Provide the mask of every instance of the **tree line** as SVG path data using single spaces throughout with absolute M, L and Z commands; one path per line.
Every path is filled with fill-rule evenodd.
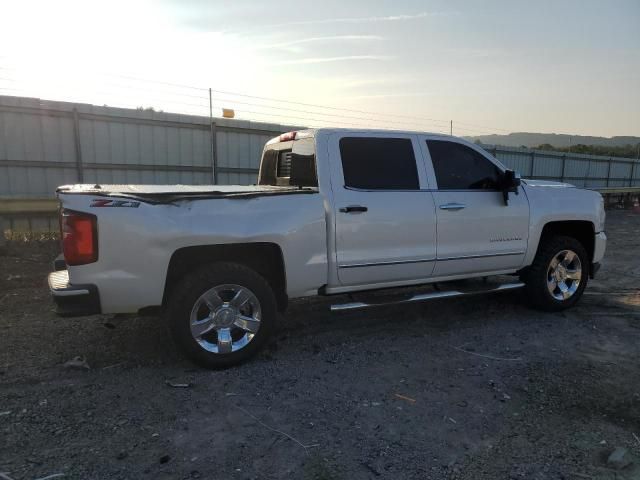
M 615 157 L 638 158 L 640 150 L 640 145 L 633 145 L 629 144 L 622 146 L 604 146 L 577 144 L 570 147 L 556 147 L 550 144 L 546 143 L 533 148 L 538 150 L 585 154 L 605 156 Z

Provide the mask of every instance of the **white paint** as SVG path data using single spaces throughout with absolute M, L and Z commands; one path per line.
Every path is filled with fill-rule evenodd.
M 91 265 L 68 267 L 71 284 L 96 284 L 104 313 L 132 312 L 161 303 L 169 261 L 176 250 L 189 246 L 260 242 L 271 242 L 280 246 L 284 258 L 288 294 L 291 298 L 314 295 L 326 284 L 328 293 L 344 292 L 515 272 L 533 261 L 544 225 L 550 221 L 583 220 L 593 223 L 596 233 L 603 229 L 603 206 L 599 193 L 563 185 L 524 181 L 518 195 L 510 194 L 510 205 L 503 205 L 500 192 L 438 192 L 429 155 L 423 144 L 426 136 L 407 132 L 320 129 L 305 132 L 315 137 L 319 192 L 310 194 L 269 196 L 247 199 L 211 199 L 183 200 L 161 205 L 143 203 L 137 208 L 90 208 L 94 193 L 59 194 L 63 207 L 98 215 L 99 260 Z M 410 138 L 418 161 L 420 190 L 413 192 L 378 192 L 347 190 L 344 186 L 337 142 L 341 136 L 392 136 Z M 337 210 L 348 204 L 365 204 L 371 210 L 363 214 L 345 215 Z M 435 207 L 444 202 L 462 202 L 469 206 L 463 210 L 442 212 Z M 600 233 L 596 238 L 594 261 L 602 260 L 607 237 Z M 131 193 L 163 191 L 162 187 L 123 186 L 121 190 Z M 466 141 L 446 136 L 437 137 L 456 141 L 477 149 Z M 229 191 L 245 191 L 246 187 L 224 187 Z M 170 186 L 165 191 L 188 190 L 182 187 Z M 491 242 L 496 237 L 515 240 Z M 366 265 L 339 269 L 339 265 Z M 487 157 L 500 168 L 505 168 L 493 158 Z M 450 257 L 470 257 L 455 261 Z

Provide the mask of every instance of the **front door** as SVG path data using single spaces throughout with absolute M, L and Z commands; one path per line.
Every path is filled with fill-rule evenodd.
M 527 247 L 529 224 L 529 205 L 525 194 L 521 189 L 518 195 L 510 193 L 507 205 L 498 187 L 501 167 L 480 150 L 461 142 L 424 138 L 431 160 L 431 164 L 437 185 L 433 194 L 437 215 L 437 260 L 433 276 L 443 276 L 505 270 L 516 270 L 521 266 Z
M 348 286 L 401 282 L 429 277 L 433 271 L 436 253 L 436 216 L 432 196 L 428 189 L 426 172 L 417 140 L 413 135 L 391 134 L 349 134 L 333 134 L 329 144 L 332 186 L 334 199 L 335 235 L 338 275 L 341 284 Z

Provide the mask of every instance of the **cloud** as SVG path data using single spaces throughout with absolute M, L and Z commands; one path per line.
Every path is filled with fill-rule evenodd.
M 284 65 L 307 64 L 313 64 L 334 62 L 349 61 L 374 60 L 386 60 L 392 57 L 375 55 L 353 55 L 349 56 L 323 57 L 305 58 L 294 60 L 290 60 L 278 62 L 275 62 L 275 65 Z
M 350 96 L 350 98 L 355 99 L 372 99 L 384 98 L 407 97 L 417 97 L 434 95 L 433 93 L 419 92 L 413 93 L 407 92 L 405 93 L 400 93 L 380 94 L 362 95 Z
M 447 15 L 451 13 L 437 12 L 420 12 L 413 14 L 403 14 L 384 16 L 354 17 L 332 18 L 309 20 L 305 20 L 295 21 L 277 24 L 273 24 L 261 26 L 260 28 L 268 28 L 303 25 L 313 25 L 339 23 L 365 23 L 388 22 L 411 20 L 436 16 Z
M 376 35 L 337 35 L 333 36 L 310 37 L 267 45 L 258 48 L 261 49 L 268 49 L 285 48 L 310 43 L 314 43 L 340 41 L 361 41 L 382 40 L 383 37 Z
M 362 77 L 338 77 L 336 81 L 342 89 L 348 89 L 359 88 L 383 85 L 383 86 L 396 85 L 403 85 L 413 83 L 412 79 L 405 76 L 378 76 L 374 77 L 370 76 Z

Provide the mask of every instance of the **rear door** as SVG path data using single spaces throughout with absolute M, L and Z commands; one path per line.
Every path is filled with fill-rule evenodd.
M 436 186 L 433 194 L 437 215 L 437 260 L 433 276 L 443 276 L 515 269 L 521 267 L 527 247 L 529 223 L 529 205 L 525 193 L 520 189 L 518 196 L 511 192 L 507 206 L 498 185 L 503 167 L 479 148 L 455 139 L 421 136 L 421 146 L 426 149 L 427 169 Z
M 335 237 L 339 282 L 345 286 L 366 285 L 406 281 L 429 277 L 433 271 L 436 249 L 436 216 L 420 148 L 414 135 L 390 133 L 336 133 L 331 136 L 328 144 L 331 170 L 331 181 L 334 199 Z

